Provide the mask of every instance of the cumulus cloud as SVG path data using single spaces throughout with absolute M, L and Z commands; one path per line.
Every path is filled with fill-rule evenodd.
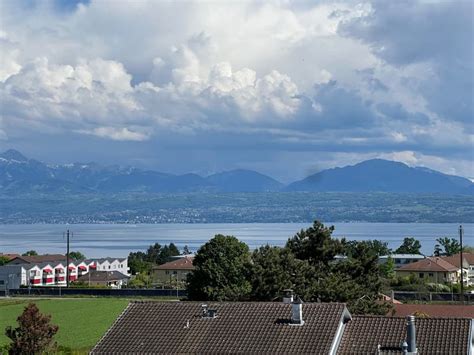
M 282 156 L 285 151 L 301 154 L 288 160 L 300 172 L 308 168 L 306 158 L 315 152 L 318 158 L 336 164 L 364 157 L 391 155 L 398 160 L 423 157 L 448 172 L 455 165 L 458 173 L 474 177 L 474 171 L 464 163 L 472 158 L 473 134 L 472 3 L 411 1 L 383 3 L 377 1 L 360 3 L 323 1 L 305 5 L 291 2 L 261 2 L 217 3 L 115 2 L 112 7 L 106 2 L 93 0 L 62 8 L 54 2 L 1 2 L 2 24 L 0 31 L 0 135 L 4 146 L 43 134 L 77 134 L 78 139 L 103 139 L 105 147 L 112 142 L 143 144 L 143 149 L 169 149 L 206 147 L 210 159 L 216 159 L 213 149 L 229 152 L 250 148 L 255 149 L 248 159 L 234 153 L 235 161 L 224 166 L 254 167 Z

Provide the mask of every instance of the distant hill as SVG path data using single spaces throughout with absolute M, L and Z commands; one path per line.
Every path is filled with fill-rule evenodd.
M 0 154 L 0 192 L 8 194 L 36 193 L 53 193 L 62 192 L 66 193 L 105 192 L 109 193 L 130 192 L 176 193 L 181 192 L 259 192 L 276 191 L 283 185 L 274 179 L 254 171 L 246 170 L 237 170 L 216 174 L 206 177 L 193 174 L 176 175 L 130 167 L 110 166 L 104 166 L 94 163 L 77 163 L 61 165 L 48 165 L 33 159 L 29 159 L 16 150 L 9 150 Z
M 384 192 L 419 193 L 474 194 L 474 184 L 469 180 L 461 177 L 448 175 L 427 168 L 411 167 L 399 162 L 377 159 L 365 161 L 355 165 L 325 170 L 285 186 L 273 178 L 251 170 L 233 170 L 219 173 L 204 177 L 194 174 L 177 175 L 148 170 L 144 170 L 132 167 L 104 166 L 94 163 L 77 163 L 61 165 L 49 165 L 33 159 L 29 159 L 16 150 L 9 150 L 0 154 L 0 193 L 12 195 L 34 193 L 109 193 L 132 192 L 167 193 L 190 192 L 263 192 L 286 191 L 331 192 Z
M 312 175 L 302 180 L 292 183 L 285 188 L 285 191 L 301 191 L 324 192 L 332 191 L 337 192 L 370 192 L 427 193 L 466 194 L 473 194 L 473 183 L 469 180 L 461 177 L 448 175 L 426 168 L 410 167 L 403 163 L 378 159 L 373 159 L 348 167 L 328 169 Z
M 254 171 L 239 169 L 230 171 L 214 174 L 207 177 L 207 181 L 213 184 L 219 191 L 226 192 L 266 192 L 279 191 L 284 185 L 272 178 Z

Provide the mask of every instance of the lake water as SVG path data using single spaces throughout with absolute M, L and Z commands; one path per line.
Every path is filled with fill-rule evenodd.
M 180 249 L 186 245 L 194 251 L 216 234 L 234 235 L 247 244 L 253 249 L 265 244 L 281 246 L 292 236 L 302 228 L 307 228 L 311 224 L 295 223 L 259 223 L 245 224 L 140 224 L 136 225 L 120 224 L 88 224 L 66 225 L 31 224 L 25 225 L 0 225 L 0 252 L 9 253 L 21 253 L 33 249 L 41 253 L 65 253 L 66 243 L 63 234 L 67 228 L 75 234 L 71 239 L 71 250 L 80 251 L 88 257 L 103 257 L 107 256 L 120 257 L 127 256 L 130 251 L 144 250 L 150 245 L 156 242 L 163 244 L 174 242 Z M 437 238 L 446 236 L 458 238 L 458 224 L 400 223 L 333 223 L 335 227 L 334 236 L 355 240 L 377 239 L 387 241 L 392 249 L 398 247 L 405 236 L 411 236 L 421 241 L 423 254 L 432 254 Z M 464 224 L 464 245 L 474 245 L 474 224 Z

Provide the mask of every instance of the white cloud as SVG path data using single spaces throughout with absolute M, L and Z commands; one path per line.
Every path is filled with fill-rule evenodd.
M 456 6 L 435 4 L 409 6 L 396 18 L 398 26 L 392 29 L 385 20 L 399 5 L 390 6 L 386 12 L 380 4 L 324 1 L 306 4 L 283 1 L 264 3 L 249 1 L 232 3 L 120 1 L 111 6 L 108 2 L 93 0 L 87 5 L 79 5 L 76 11 L 66 13 L 55 11 L 51 4 L 39 2 L 33 8 L 14 2 L 1 2 L 2 24 L 0 35 L 0 93 L 3 137 L 12 137 L 25 134 L 77 132 L 106 139 L 144 141 L 172 132 L 188 136 L 218 132 L 266 133 L 266 146 L 282 145 L 288 149 L 307 149 L 315 146 L 334 151 L 357 149 L 360 157 L 399 152 L 399 159 L 409 159 L 408 151 L 414 152 L 412 157 L 457 155 L 465 160 L 473 143 L 469 128 L 473 105 L 449 106 L 450 101 L 438 97 L 439 89 L 446 81 L 469 93 L 469 79 L 439 71 L 439 63 L 450 63 L 449 68 L 472 72 L 472 64 L 464 63 L 465 54 L 458 61 L 451 60 L 462 46 L 462 36 L 445 51 L 437 45 L 436 38 L 443 35 L 442 26 L 426 25 L 416 39 L 427 50 L 422 53 L 409 36 L 399 36 L 399 29 L 409 31 L 417 18 L 427 16 L 439 22 L 438 6 L 449 7 L 452 18 L 449 33 L 465 33 L 465 27 L 455 25 Z M 441 110 L 434 101 L 447 103 Z M 455 120 L 447 113 L 452 108 Z M 401 28 L 405 20 L 411 26 Z
M 146 134 L 138 132 L 134 132 L 126 128 L 102 127 L 97 127 L 90 131 L 84 130 L 77 131 L 81 133 L 89 134 L 104 138 L 108 138 L 113 140 L 122 141 L 143 141 L 149 139 L 149 136 Z

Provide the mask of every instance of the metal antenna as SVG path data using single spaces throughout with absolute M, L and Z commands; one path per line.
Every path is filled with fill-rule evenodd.
M 460 278 L 460 292 L 461 292 L 460 296 L 460 300 L 461 304 L 464 304 L 464 286 L 463 267 L 463 228 L 461 224 L 459 227 L 460 248 L 460 269 L 461 273 Z

